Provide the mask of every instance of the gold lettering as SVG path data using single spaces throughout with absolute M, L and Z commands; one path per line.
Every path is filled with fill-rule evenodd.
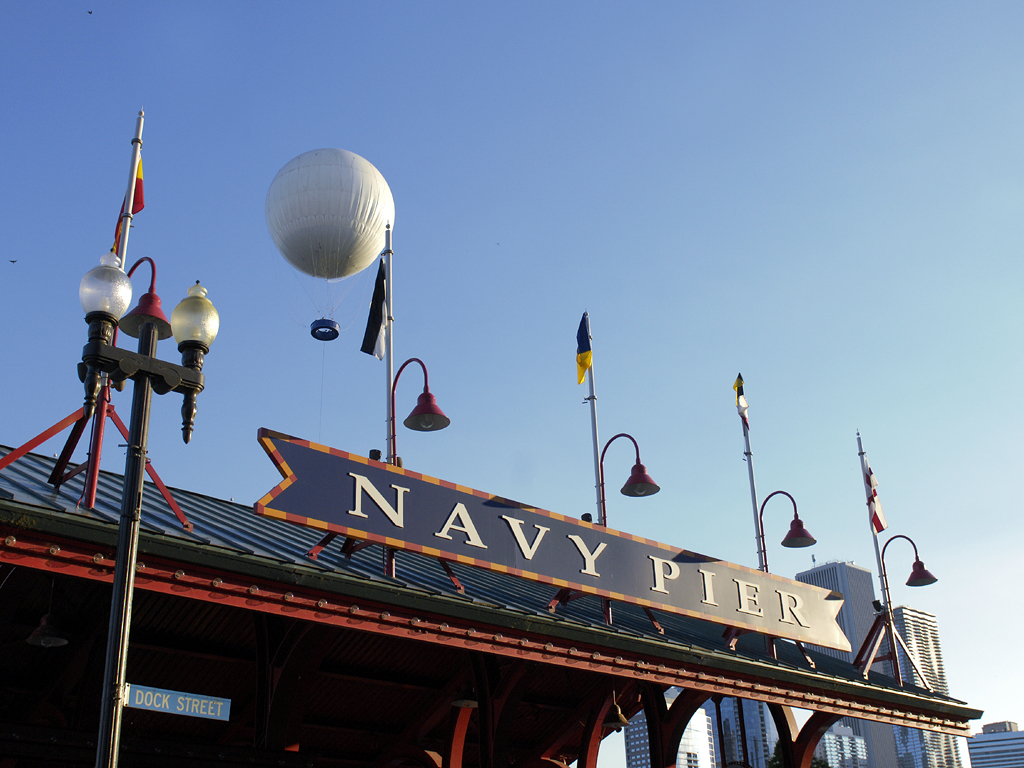
M 701 575 L 703 591 L 703 595 L 701 603 L 717 607 L 718 605 L 714 598 L 713 579 L 715 573 L 701 569 L 697 569 Z
M 597 577 L 601 576 L 595 568 L 596 558 L 600 555 L 607 546 L 606 542 L 601 542 L 593 552 L 591 552 L 580 536 L 572 534 L 567 536 L 576 546 L 583 557 L 585 562 L 584 568 L 580 572 L 580 573 Z
M 798 596 L 794 594 L 780 590 L 775 590 L 780 598 L 781 616 L 780 621 L 784 623 L 791 624 L 795 623 L 802 627 L 806 628 L 810 627 L 801 612 L 802 602 Z M 789 618 L 790 614 L 795 621 Z
M 649 555 L 648 557 L 653 561 L 654 571 L 654 585 L 650 589 L 659 593 L 669 594 L 668 590 L 665 586 L 666 580 L 674 580 L 678 578 L 680 574 L 680 569 L 679 565 L 671 560 L 654 557 Z
M 378 507 L 391 521 L 396 527 L 404 527 L 404 519 L 403 508 L 404 494 L 410 490 L 396 485 L 390 486 L 397 491 L 396 507 L 392 507 L 383 496 L 366 477 L 353 473 L 348 474 L 355 479 L 354 502 L 354 509 L 349 510 L 349 514 L 365 518 L 369 517 L 362 510 L 362 495 L 364 491 Z
M 535 524 L 537 532 L 532 545 L 528 544 L 523 529 L 524 521 L 516 519 L 506 515 L 501 516 L 509 525 L 520 549 L 527 560 L 532 560 L 546 532 L 550 530 L 549 528 Z
M 759 585 L 736 579 L 732 580 L 737 584 L 739 603 L 738 612 L 758 616 L 763 616 L 763 609 L 758 605 L 759 595 Z
M 436 537 L 451 540 L 450 530 L 462 531 L 467 537 L 466 545 L 486 549 L 487 547 L 483 542 L 464 504 L 457 503 L 440 532 L 434 533 Z M 462 525 L 456 525 L 457 521 Z

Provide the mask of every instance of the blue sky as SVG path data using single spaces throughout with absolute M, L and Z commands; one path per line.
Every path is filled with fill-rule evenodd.
M 359 453 L 385 446 L 383 364 L 358 352 L 373 279 L 372 269 L 329 289 L 344 333 L 328 346 L 309 338 L 325 290 L 298 276 L 276 252 L 265 227 L 264 199 L 272 177 L 289 159 L 312 148 L 341 147 L 370 159 L 388 181 L 395 198 L 396 360 L 421 357 L 452 427 L 438 434 L 401 433 L 398 450 L 409 468 L 571 515 L 593 510 L 590 418 L 574 374 L 575 330 L 585 308 L 592 316 L 601 435 L 631 432 L 662 492 L 648 499 L 609 498 L 611 526 L 756 567 L 742 435 L 730 388 L 738 370 L 746 378 L 759 497 L 787 489 L 819 543 L 810 552 L 780 549 L 790 507 L 775 498 L 766 511 L 772 571 L 791 576 L 816 557 L 874 566 L 854 437 L 861 429 L 892 531 L 913 536 L 939 584 L 919 591 L 902 587 L 913 553 L 897 543 L 890 550 L 895 600 L 938 615 L 952 694 L 987 712 L 983 721 L 1021 720 L 1019 667 L 1007 651 L 1024 628 L 1012 597 L 1022 534 L 1019 464 L 1024 191 L 1023 7 L 1010 3 L 765 3 L 361 4 L 179 3 L 172 5 L 70 2 L 6 7 L 0 50 L 1 226 L 6 233 L 0 283 L 6 313 L 0 391 L 8 402 L 0 442 L 17 445 L 77 408 L 83 392 L 74 370 L 87 335 L 77 297 L 78 281 L 108 248 L 127 180 L 135 113 L 144 107 L 146 209 L 135 218 L 128 261 L 150 255 L 158 265 L 157 289 L 169 311 L 199 277 L 221 313 L 221 333 L 209 354 L 193 442 L 181 445 L 176 396 L 157 399 L 149 455 L 167 483 L 248 503 L 274 485 L 277 473 L 255 441 L 263 426 Z M 607 455 L 610 483 L 627 477 L 632 457 L 621 440 Z M 400 415 L 412 408 L 420 386 L 410 369 L 397 389 Z M 109 437 L 103 467 L 120 472 L 124 453 Z M 114 402 L 127 419 L 128 392 Z

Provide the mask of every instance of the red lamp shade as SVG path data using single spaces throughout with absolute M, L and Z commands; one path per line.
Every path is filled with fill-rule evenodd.
M 634 497 L 639 497 L 652 495 L 660 491 L 660 488 L 647 473 L 646 468 L 643 464 L 637 462 L 633 467 L 629 478 L 626 483 L 620 490 L 623 495 Z
M 926 586 L 934 583 L 938 580 L 931 572 L 926 569 L 924 564 L 921 560 L 916 559 L 913 565 L 910 577 L 906 583 L 907 586 L 916 587 Z
M 417 405 L 403 423 L 407 428 L 417 431 L 435 431 L 443 429 L 450 425 L 450 421 L 437 405 L 434 396 L 426 389 L 419 395 Z
M 802 522 L 799 517 L 795 515 L 789 531 L 781 542 L 782 546 L 789 548 L 800 548 L 812 546 L 816 543 L 816 539 L 805 529 Z
M 134 338 L 139 338 L 142 326 L 148 322 L 153 322 L 156 326 L 158 334 L 158 339 L 163 340 L 169 338 L 173 335 L 172 327 L 162 310 L 160 298 L 154 292 L 147 292 L 141 298 L 137 307 L 122 318 L 118 324 L 121 331 Z

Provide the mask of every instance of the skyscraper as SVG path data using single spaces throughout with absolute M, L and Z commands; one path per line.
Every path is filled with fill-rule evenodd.
M 698 709 L 690 721 L 680 741 L 676 763 L 677 768 L 715 768 L 716 764 L 713 738 L 711 731 L 711 721 L 704 709 Z M 627 768 L 650 768 L 650 755 L 646 719 L 644 713 L 640 712 L 631 719 L 629 724 L 625 729 L 625 747 Z M 679 692 L 679 688 L 671 688 L 666 693 L 666 701 L 671 706 Z
M 967 739 L 967 744 L 972 768 L 1024 768 L 1024 732 L 1018 732 L 1016 723 L 1004 722 L 983 725 L 983 732 Z
M 949 695 L 943 662 L 936 618 L 932 614 L 906 606 L 899 606 L 892 609 L 896 628 L 917 660 L 928 684 L 939 694 Z M 895 732 L 899 768 L 962 768 L 957 741 L 954 736 L 898 727 Z M 899 657 L 904 681 L 921 686 L 922 682 L 902 648 L 899 648 Z
M 815 757 L 826 761 L 830 768 L 867 768 L 867 748 L 863 738 L 854 734 L 851 728 L 837 724 L 824 734 L 815 751 Z
M 853 649 L 852 653 L 817 647 L 820 652 L 851 662 L 869 632 L 875 617 L 875 611 L 871 604 L 875 598 L 872 572 L 851 562 L 830 562 L 797 574 L 797 580 L 841 593 L 846 598 L 838 616 L 838 623 L 850 641 Z M 898 768 L 895 738 L 892 727 L 881 723 L 848 718 L 843 718 L 838 725 L 851 729 L 854 734 L 863 738 L 867 749 L 867 768 Z M 875 667 L 887 674 L 892 674 L 889 662 L 883 662 Z M 888 653 L 888 642 L 884 640 L 878 656 Z
M 723 768 L 730 763 L 744 763 L 754 768 L 767 768 L 778 739 L 776 727 L 766 705 L 761 702 L 724 697 L 717 702 L 708 700 L 704 706 L 709 718 L 719 768 Z

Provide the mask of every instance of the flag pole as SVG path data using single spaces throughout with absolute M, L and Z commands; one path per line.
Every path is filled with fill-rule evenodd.
M 96 497 L 105 426 L 110 400 L 109 376 L 102 372 L 100 393 L 93 419 L 88 456 L 88 466 L 83 497 L 84 508 L 90 509 L 94 507 Z M 133 147 L 128 187 L 124 203 L 124 208 L 120 222 L 120 234 L 118 254 L 120 269 L 125 270 L 128 234 L 133 216 L 138 169 L 141 159 L 142 136 L 144 123 L 144 111 L 140 110 L 137 117 L 134 136 L 132 140 Z
M 864 483 L 866 495 L 866 503 L 869 508 L 869 526 L 871 529 L 879 579 L 881 584 L 883 578 L 883 570 L 877 532 L 871 518 L 870 506 L 872 499 L 872 489 L 868 480 L 869 474 L 869 469 L 866 458 L 866 454 L 863 448 L 861 435 L 858 430 L 857 435 L 858 454 L 860 461 L 862 477 Z
M 744 455 L 747 465 L 755 531 L 755 542 L 758 554 L 759 570 L 766 571 L 764 552 L 763 536 L 760 523 L 754 472 L 752 462 L 752 454 L 749 433 L 749 423 L 746 414 L 747 404 L 743 390 L 743 376 L 739 373 L 733 387 L 736 392 L 737 410 L 742 423 L 745 446 Z
M 743 427 L 743 432 L 745 443 L 745 450 L 744 454 L 748 468 L 749 483 L 755 529 L 755 540 L 758 553 L 759 569 L 763 571 L 766 569 L 763 552 L 755 480 L 752 462 L 752 456 L 748 425 L 746 421 L 742 419 Z
M 889 594 L 887 576 L 884 569 L 878 537 L 878 532 L 875 527 L 871 505 L 874 498 L 874 490 L 871 486 L 870 479 L 871 472 L 862 443 L 862 439 L 858 429 L 857 434 L 858 455 L 861 465 L 862 478 L 865 488 L 869 525 L 872 535 L 881 593 L 884 604 L 889 652 L 890 675 L 896 678 L 897 682 L 903 686 L 902 671 L 898 655 L 896 632 L 892 607 L 889 603 Z
M 392 437 L 395 428 L 392 404 L 392 393 L 394 381 L 393 330 L 393 278 L 392 267 L 393 255 L 391 226 L 387 223 L 385 233 L 385 248 L 384 253 L 386 269 L 385 310 L 385 324 L 386 393 L 387 463 L 397 464 L 399 459 L 395 455 L 395 445 Z M 385 546 L 383 550 L 383 568 L 385 576 L 396 577 L 395 551 Z
M 592 436 L 594 460 L 597 513 L 598 523 L 603 526 L 607 525 L 601 500 L 602 493 L 600 463 L 600 451 L 596 402 L 597 400 L 593 365 L 588 369 L 589 399 L 592 427 Z
M 394 417 L 391 406 L 391 395 L 393 384 L 394 361 L 393 356 L 393 335 L 392 294 L 393 288 L 392 265 L 392 236 L 390 225 L 386 225 L 385 234 L 385 249 L 383 253 L 385 263 L 386 283 L 384 301 L 385 342 L 386 402 L 386 463 L 395 464 L 394 447 L 391 436 Z
M 597 409 L 596 403 L 597 401 L 593 361 L 588 369 L 589 399 L 592 427 L 592 438 L 594 458 L 595 474 L 596 499 L 598 514 L 597 520 L 601 526 L 607 527 L 606 513 L 606 506 L 603 502 L 604 486 L 601 470 L 600 451 L 600 444 L 598 432 Z M 602 598 L 601 602 L 604 621 L 610 626 L 613 622 L 611 601 L 607 598 Z M 588 336 L 591 340 L 589 319 L 588 315 L 587 322 L 587 328 Z
M 586 335 L 590 354 L 589 364 L 586 371 L 589 385 L 589 396 L 585 399 L 589 401 L 592 427 L 592 435 L 597 512 L 596 519 L 599 525 L 606 526 L 607 522 L 605 518 L 604 509 L 602 502 L 602 483 L 600 459 L 600 448 L 597 413 L 597 401 L 592 348 L 592 337 L 590 324 L 589 313 L 585 312 L 582 322 L 585 326 Z
M 132 141 L 133 151 L 130 169 L 130 174 L 123 213 L 121 219 L 121 228 L 118 255 L 122 271 L 125 267 L 125 263 L 129 230 L 131 225 L 136 187 L 136 180 L 141 157 L 142 136 L 144 120 L 144 112 L 140 110 L 137 117 L 135 135 Z
M 597 513 L 597 524 L 603 527 L 607 527 L 604 499 L 604 488 L 601 464 L 601 454 L 597 420 L 596 389 L 593 360 L 592 338 L 589 315 L 585 310 L 577 334 L 577 364 L 579 372 L 585 366 L 585 373 L 588 379 L 589 395 L 584 402 L 589 401 L 591 415 Z M 602 598 L 601 602 L 604 621 L 610 626 L 613 622 L 611 602 L 608 598 Z M 582 375 L 578 382 L 582 383 Z

